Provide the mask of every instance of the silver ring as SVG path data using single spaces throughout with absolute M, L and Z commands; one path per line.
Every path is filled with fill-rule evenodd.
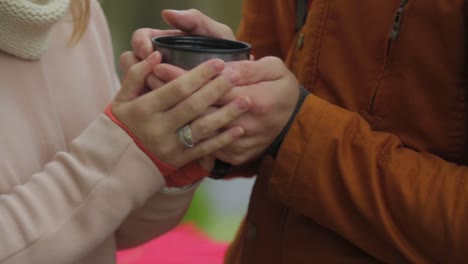
M 186 125 L 185 125 L 178 130 L 178 137 L 180 142 L 185 146 L 189 148 L 195 147 L 194 146 L 191 130 L 188 124 Z

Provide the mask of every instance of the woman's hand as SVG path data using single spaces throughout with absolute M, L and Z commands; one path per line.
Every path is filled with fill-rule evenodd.
M 215 111 L 207 112 L 208 108 L 219 99 L 239 81 L 239 74 L 234 70 L 225 68 L 225 63 L 217 59 L 206 62 L 191 71 L 151 92 L 141 95 L 145 85 L 145 78 L 152 72 L 154 67 L 160 63 L 161 55 L 156 51 L 145 60 L 130 67 L 123 81 L 122 87 L 111 105 L 111 110 L 114 116 L 131 131 L 148 151 L 163 162 L 178 168 L 191 161 L 210 154 L 231 143 L 243 135 L 244 131 L 240 126 L 233 126 L 218 134 L 218 129 L 240 116 L 244 112 L 250 108 L 250 102 L 247 96 L 241 97 Z M 187 123 L 190 127 L 195 145 L 193 148 L 188 148 L 179 141 L 177 131 Z

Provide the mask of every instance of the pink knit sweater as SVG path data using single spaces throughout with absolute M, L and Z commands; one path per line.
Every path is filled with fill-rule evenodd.
M 160 235 L 178 223 L 194 192 L 194 188 L 178 193 L 168 193 L 161 191 L 165 183 L 161 175 L 150 159 L 140 150 L 123 130 L 101 113 L 112 99 L 119 85 L 115 74 L 108 28 L 98 2 L 92 1 L 92 18 L 88 29 L 81 42 L 72 47 L 66 46 L 73 26 L 66 18 L 53 25 L 49 49 L 39 60 L 26 61 L 0 51 L 0 263 L 39 263 L 74 263 L 99 264 L 114 263 L 116 248 L 134 246 Z

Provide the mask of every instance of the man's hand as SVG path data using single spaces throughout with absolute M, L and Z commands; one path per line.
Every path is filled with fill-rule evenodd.
M 242 127 L 245 131 L 243 137 L 222 148 L 221 150 L 216 152 L 215 157 L 229 163 L 238 165 L 259 158 L 272 143 L 286 125 L 293 112 L 299 97 L 299 84 L 296 78 L 287 68 L 281 60 L 275 57 L 267 57 L 256 61 L 237 61 L 227 63 L 226 67 L 231 68 L 240 74 L 240 81 L 218 101 L 213 105 L 217 107 L 221 107 L 238 98 L 244 96 L 249 97 L 252 103 L 250 110 L 231 123 L 223 128 Z M 179 76 L 183 75 L 183 70 L 168 64 L 160 64 L 155 67 L 154 73 L 162 84 L 168 82 Z
M 145 58 L 154 51 L 151 39 L 155 37 L 173 35 L 198 35 L 221 38 L 234 40 L 235 39 L 233 31 L 227 26 L 214 20 L 195 9 L 191 9 L 189 10 L 184 10 L 180 11 L 176 10 L 166 10 L 162 11 L 162 17 L 168 25 L 169 25 L 174 29 L 166 30 L 145 28 L 136 30 L 133 34 L 131 42 L 133 50 L 138 58 L 141 60 Z

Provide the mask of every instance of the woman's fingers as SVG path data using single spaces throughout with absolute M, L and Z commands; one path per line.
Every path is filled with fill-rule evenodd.
M 121 72 L 126 73 L 130 68 L 132 66 L 140 62 L 141 60 L 137 58 L 137 57 L 134 52 L 130 51 L 125 51 L 127 52 L 122 53 L 119 59 L 119 67 L 121 71 Z
M 233 127 L 223 132 L 218 135 L 201 142 L 192 148 L 187 148 L 184 152 L 185 158 L 189 161 L 203 157 L 209 155 L 226 146 L 230 144 L 241 137 L 244 133 L 243 127 Z
M 224 71 L 217 77 L 209 82 L 201 89 L 197 91 L 177 105 L 172 108 L 168 113 L 168 117 L 172 120 L 174 120 L 174 124 L 183 125 L 203 114 L 209 107 L 226 93 L 229 89 L 233 87 L 240 77 L 238 73 L 235 71 L 229 69 Z
M 247 97 L 240 97 L 223 107 L 218 109 L 195 120 L 189 124 L 191 131 L 193 141 L 196 145 L 200 141 L 219 133 L 218 130 L 224 127 L 231 122 L 236 119 L 249 109 L 251 105 L 250 99 Z
M 160 63 L 161 59 L 161 54 L 158 52 L 154 52 L 145 60 L 133 65 L 129 68 L 125 77 L 122 83 L 122 87 L 119 91 L 114 100 L 114 104 L 117 104 L 131 101 L 141 95 L 144 89 L 145 85 L 145 80 L 149 73 L 151 73 L 153 69 L 156 64 Z
M 164 63 L 158 65 L 154 68 L 153 73 L 156 77 L 164 83 L 168 83 L 176 79 L 185 73 L 187 71 L 179 67 L 169 64 Z
M 167 111 L 190 96 L 196 91 L 212 80 L 213 78 L 217 76 L 223 71 L 225 63 L 221 60 L 215 59 L 204 63 L 187 73 L 161 87 L 153 92 L 148 94 L 146 99 L 153 103 L 154 107 L 153 111 L 158 112 Z M 191 119 L 195 118 L 193 115 Z

